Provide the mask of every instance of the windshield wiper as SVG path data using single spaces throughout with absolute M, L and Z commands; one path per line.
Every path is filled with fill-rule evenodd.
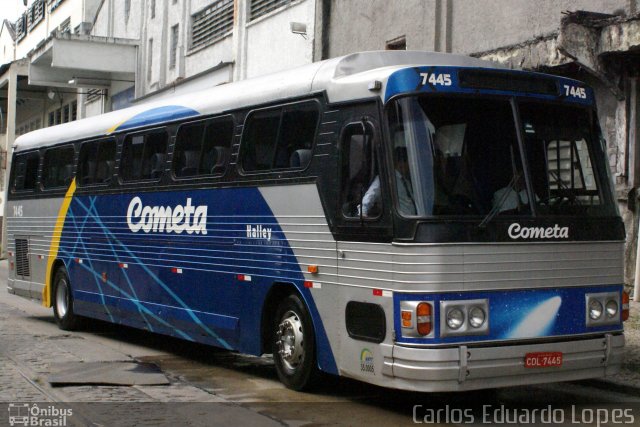
M 480 223 L 478 226 L 479 228 L 483 228 L 500 213 L 506 201 L 512 193 L 516 194 L 518 205 L 518 210 L 520 210 L 521 203 L 520 196 L 519 192 L 516 191 L 516 186 L 519 182 L 521 177 L 521 173 L 517 172 L 507 186 L 504 192 L 501 197 L 491 210 Z
M 500 213 L 507 199 L 511 196 L 512 192 L 516 195 L 518 212 L 520 212 L 522 205 L 520 197 L 520 192 L 516 191 L 516 187 L 519 182 L 522 175 L 520 171 L 517 170 L 515 160 L 513 146 L 510 146 L 510 154 L 513 177 L 505 189 L 506 189 L 498 201 L 494 205 L 490 211 L 480 223 L 477 227 L 483 228 Z

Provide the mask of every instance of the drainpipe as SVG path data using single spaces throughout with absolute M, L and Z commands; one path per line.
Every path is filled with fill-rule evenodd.
M 636 255 L 635 273 L 634 288 L 634 293 L 633 300 L 640 303 L 640 235 L 639 235 L 637 244 Z M 640 216 L 639 214 L 638 222 L 638 226 L 637 231 L 640 231 Z

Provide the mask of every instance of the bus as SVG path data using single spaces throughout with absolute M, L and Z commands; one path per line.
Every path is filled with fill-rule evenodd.
M 473 58 L 442 53 L 385 51 L 358 53 L 125 109 L 31 132 L 17 139 L 11 163 L 7 210 L 9 292 L 43 302 L 63 330 L 75 328 L 80 318 L 98 319 L 252 355 L 272 354 L 279 380 L 296 391 L 312 387 L 327 373 L 392 388 L 417 391 L 456 391 L 601 377 L 619 370 L 624 346 L 623 323 L 630 307 L 623 286 L 624 227 L 616 205 L 592 89 L 578 80 L 510 69 Z

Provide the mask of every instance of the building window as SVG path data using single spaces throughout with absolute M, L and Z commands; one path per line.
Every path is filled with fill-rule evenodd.
M 63 109 L 59 108 L 55 111 L 56 115 L 56 124 L 61 124 L 62 122 L 62 110 Z
M 234 13 L 234 4 L 233 0 L 218 0 L 203 10 L 191 16 L 192 17 L 190 49 L 193 49 L 210 44 L 221 38 L 233 29 Z
M 44 19 L 44 4 L 43 0 L 35 0 L 32 4 L 26 11 L 27 25 L 28 30 L 30 31 L 40 22 Z
M 156 10 L 156 2 L 155 0 L 151 0 L 150 4 L 151 12 L 151 19 L 155 18 Z
M 60 4 L 65 0 L 51 0 L 50 3 L 50 9 L 49 7 L 50 12 L 52 12 L 57 8 L 61 5 Z
M 401 36 L 386 42 L 385 49 L 388 50 L 405 50 L 407 49 L 406 44 L 406 36 Z
M 280 7 L 290 4 L 293 0 L 251 0 L 250 19 L 252 21 L 271 12 Z
M 174 69 L 176 65 L 176 61 L 178 45 L 179 35 L 179 25 L 177 24 L 171 28 L 170 52 L 169 65 L 170 69 Z
M 125 0 L 124 5 L 124 12 L 125 22 L 128 22 L 130 14 L 131 0 Z
M 153 60 L 153 39 L 149 39 L 148 46 L 148 53 L 147 74 L 147 81 L 151 81 L 152 80 Z
M 53 111 L 49 113 L 48 118 L 48 126 L 54 126 L 55 124 L 55 114 Z
M 73 101 L 71 104 L 71 121 L 73 121 L 77 120 L 77 101 Z
M 69 33 L 71 33 L 71 20 L 72 19 L 68 18 L 62 22 L 59 26 L 58 29 L 60 34 Z
M 70 121 L 70 105 L 68 104 L 63 107 L 63 123 L 66 123 Z
M 16 41 L 19 42 L 26 36 L 27 32 L 26 19 L 26 15 L 21 15 L 15 23 L 15 25 Z

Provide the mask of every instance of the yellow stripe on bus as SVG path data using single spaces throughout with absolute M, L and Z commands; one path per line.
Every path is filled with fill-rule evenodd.
M 57 257 L 64 224 L 69 207 L 76 189 L 76 182 L 74 177 L 66 193 L 61 206 L 59 210 L 49 251 L 45 280 L 45 285 L 42 296 L 42 305 L 46 307 L 51 307 L 51 284 L 52 278 L 51 276 L 53 264 Z

